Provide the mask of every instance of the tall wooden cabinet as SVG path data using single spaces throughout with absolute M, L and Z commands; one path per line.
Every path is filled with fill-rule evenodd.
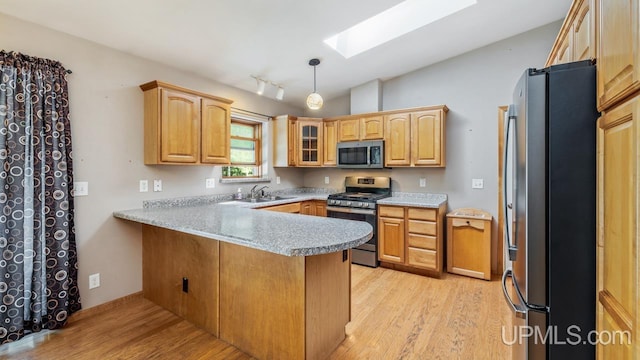
M 337 152 L 338 130 L 338 121 L 334 120 L 325 120 L 323 123 L 323 166 L 327 167 L 336 166 L 337 164 Z
M 597 331 L 628 331 L 632 337 L 631 342 L 614 345 L 598 345 L 598 359 L 640 359 L 638 328 L 640 300 L 640 293 L 638 254 L 640 250 L 638 239 L 638 208 L 640 204 L 638 195 L 639 167 L 639 139 L 638 124 L 640 113 L 640 96 L 605 112 L 598 122 L 598 203 L 597 278 Z
M 322 119 L 297 117 L 285 115 L 275 117 L 272 124 L 273 158 L 273 167 L 292 167 L 323 166 L 323 124 Z
M 228 164 L 230 160 L 230 105 L 232 101 L 157 81 L 153 81 L 139 86 L 144 92 L 144 164 Z

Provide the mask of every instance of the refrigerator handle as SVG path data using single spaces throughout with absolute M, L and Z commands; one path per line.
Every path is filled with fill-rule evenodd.
M 507 303 L 511 307 L 517 318 L 526 319 L 527 309 L 523 310 L 513 303 L 512 299 L 508 293 L 506 286 L 506 280 L 509 276 L 513 279 L 512 270 L 507 270 L 503 273 L 502 280 L 502 284 L 503 294 Z
M 509 220 L 508 212 L 513 206 L 507 203 L 507 160 L 510 138 L 510 131 L 512 120 L 516 120 L 515 109 L 511 104 L 508 108 L 504 128 L 504 137 L 505 141 L 503 151 L 503 187 L 502 192 L 504 215 L 505 219 L 504 223 L 505 243 L 509 258 L 510 261 L 516 261 L 517 246 L 512 242 L 511 235 L 511 228 Z M 514 218 L 515 214 L 513 214 Z

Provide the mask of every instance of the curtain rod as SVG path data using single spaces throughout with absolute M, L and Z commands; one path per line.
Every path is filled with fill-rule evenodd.
M 238 108 L 232 107 L 230 108 L 233 110 L 235 110 L 243 112 L 252 114 L 266 117 L 271 118 L 275 117 L 274 116 L 270 115 L 268 115 L 251 111 Z

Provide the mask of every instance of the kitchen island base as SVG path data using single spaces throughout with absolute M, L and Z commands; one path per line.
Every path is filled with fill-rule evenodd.
M 350 321 L 350 251 L 341 251 L 313 256 L 287 256 L 143 224 L 143 293 L 146 298 L 175 313 L 247 353 L 260 359 L 325 359 L 345 339 L 345 325 Z

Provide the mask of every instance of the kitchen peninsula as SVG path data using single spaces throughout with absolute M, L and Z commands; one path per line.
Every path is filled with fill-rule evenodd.
M 164 307 L 257 358 L 325 359 L 345 337 L 345 326 L 350 320 L 350 268 L 349 249 L 366 242 L 372 235 L 372 226 L 363 222 L 250 209 L 246 204 L 226 203 L 158 207 L 114 212 L 114 217 L 142 223 L 143 251 L 143 293 L 146 298 Z M 295 198 L 275 203 L 300 201 Z

